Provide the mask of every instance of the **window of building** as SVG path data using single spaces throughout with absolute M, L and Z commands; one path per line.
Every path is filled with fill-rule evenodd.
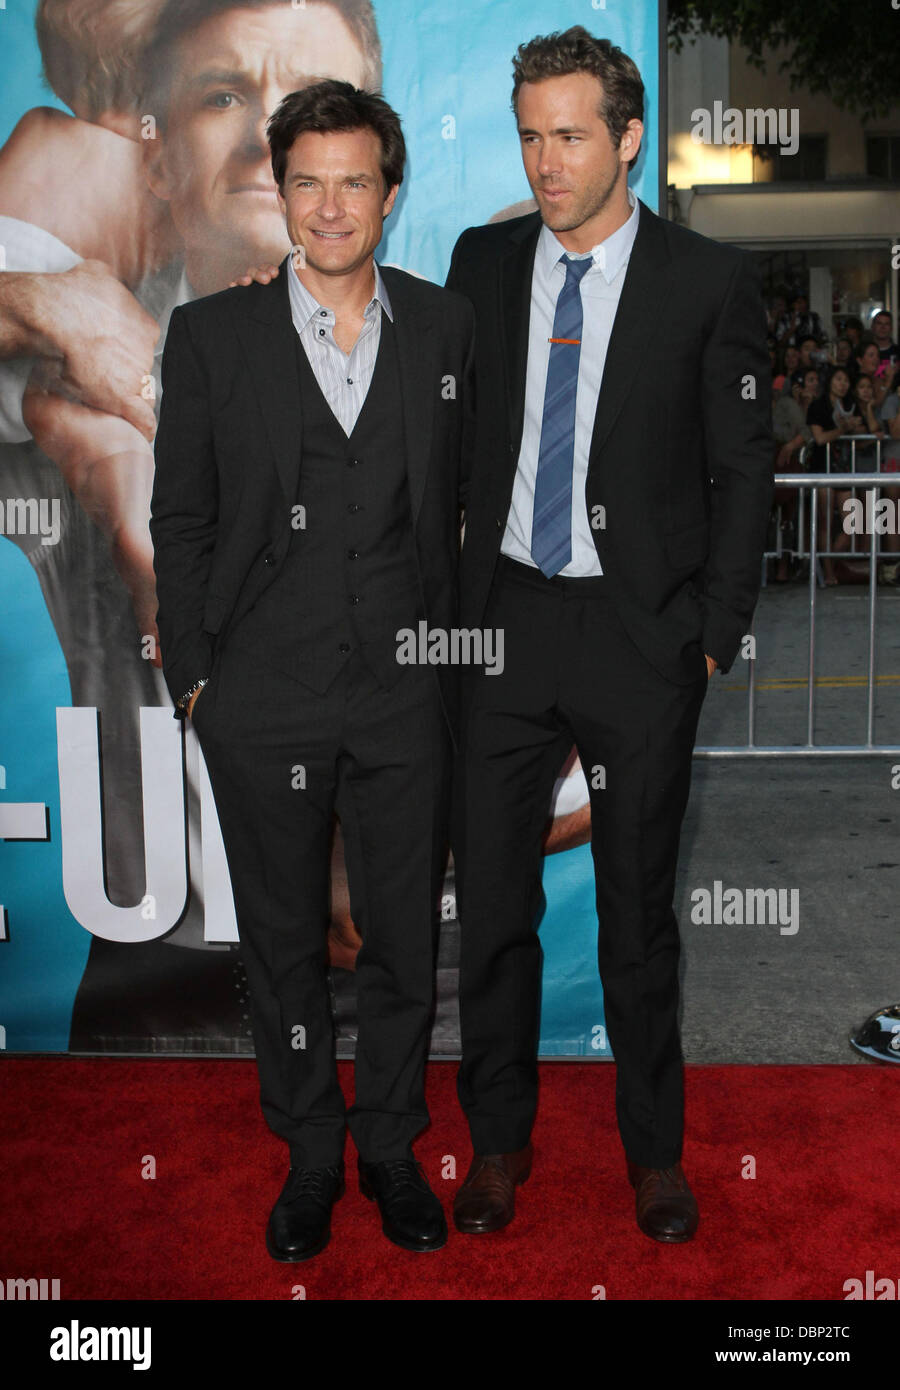
M 798 151 L 793 155 L 783 154 L 778 146 L 753 146 L 753 183 L 784 182 L 824 182 L 826 178 L 827 160 L 827 137 L 823 135 L 800 135 L 798 142 Z
M 900 181 L 900 135 L 881 134 L 866 136 L 866 172 L 869 177 L 896 181 Z

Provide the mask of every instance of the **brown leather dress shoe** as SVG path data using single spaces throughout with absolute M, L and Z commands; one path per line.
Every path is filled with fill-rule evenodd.
M 515 1206 L 515 1186 L 525 1181 L 530 1174 L 533 1155 L 531 1143 L 517 1152 L 475 1155 L 465 1180 L 454 1199 L 453 1212 L 455 1225 L 462 1233 L 485 1233 L 502 1229 L 513 1219 Z
M 629 1179 L 636 1192 L 636 1206 L 637 1224 L 644 1233 L 661 1242 L 674 1243 L 687 1241 L 695 1234 L 699 1221 L 698 1206 L 680 1164 L 664 1169 L 653 1169 L 636 1165 L 628 1158 L 627 1165 Z

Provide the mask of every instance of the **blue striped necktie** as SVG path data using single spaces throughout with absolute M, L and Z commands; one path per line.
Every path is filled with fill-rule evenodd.
M 566 280 L 557 300 L 547 373 L 538 463 L 535 481 L 531 551 L 533 559 L 547 578 L 555 575 L 569 563 L 571 556 L 572 483 L 573 477 L 576 402 L 583 319 L 580 285 L 583 277 L 593 264 L 592 257 L 576 260 L 564 255 L 559 259 L 566 264 Z

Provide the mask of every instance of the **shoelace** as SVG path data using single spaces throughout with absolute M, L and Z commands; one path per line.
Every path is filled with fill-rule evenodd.
M 290 1168 L 291 1183 L 285 1200 L 291 1202 L 302 1197 L 309 1197 L 320 1200 L 327 1200 L 333 1186 L 340 1180 L 340 1170 L 336 1166 L 316 1169 Z
M 424 1184 L 419 1163 L 412 1159 L 404 1158 L 385 1161 L 377 1166 L 384 1172 L 386 1178 L 394 1185 L 399 1185 L 405 1183 L 421 1188 Z

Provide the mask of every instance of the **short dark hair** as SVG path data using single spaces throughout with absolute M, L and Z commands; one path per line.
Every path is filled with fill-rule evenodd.
M 644 87 L 638 68 L 631 58 L 607 39 L 596 38 L 579 24 L 565 31 L 537 37 L 519 46 L 513 60 L 512 110 L 517 115 L 518 92 L 523 83 L 536 83 L 552 77 L 585 72 L 597 78 L 603 87 L 598 114 L 609 130 L 612 141 L 618 149 L 630 119 L 644 120 Z M 636 157 L 629 162 L 629 168 L 634 168 Z
M 369 129 L 379 137 L 381 149 L 380 165 L 386 191 L 402 183 L 406 149 L 399 116 L 381 96 L 355 88 L 350 83 L 329 79 L 287 95 L 269 118 L 266 129 L 270 148 L 273 173 L 278 189 L 283 193 L 288 154 L 296 139 L 305 132 L 314 131 L 323 133 Z
M 278 4 L 284 0 L 166 0 L 156 25 L 154 37 L 142 57 L 141 67 L 145 76 L 141 91 L 142 111 L 154 115 L 160 128 L 165 128 L 169 104 L 173 51 L 180 39 L 210 18 L 233 9 L 262 8 Z M 334 9 L 344 21 L 361 49 L 365 65 L 364 89 L 374 91 L 380 89 L 383 77 L 382 51 L 372 0 L 310 0 L 314 4 Z

